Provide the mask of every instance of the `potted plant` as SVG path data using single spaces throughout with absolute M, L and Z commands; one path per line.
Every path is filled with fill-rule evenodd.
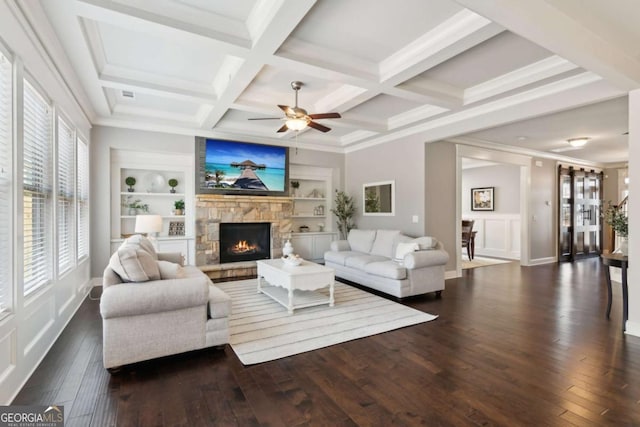
M 185 204 L 184 200 L 182 199 L 174 202 L 175 214 L 176 215 L 182 215 L 184 214 Z
M 615 251 L 627 256 L 628 240 L 628 218 L 625 212 L 618 207 L 614 205 L 609 201 L 608 206 L 604 211 L 603 214 L 606 224 L 610 225 L 617 235 L 622 238 L 620 245 Z
M 291 181 L 291 186 L 293 189 L 293 196 L 295 197 L 297 194 L 297 190 L 300 186 L 300 182 L 298 181 Z
M 134 192 L 134 187 L 132 187 L 136 184 L 136 180 L 134 177 L 130 176 L 125 179 L 125 184 L 129 186 L 128 191 L 129 192 Z
M 174 193 L 176 192 L 175 188 L 178 184 L 179 183 L 177 179 L 173 178 L 171 179 L 169 179 L 168 184 L 171 188 L 170 191 L 170 193 Z
M 342 239 L 347 239 L 350 230 L 356 226 L 352 221 L 352 218 L 355 213 L 356 208 L 352 197 L 349 197 L 345 192 L 336 190 L 335 207 L 330 210 L 337 218 L 338 229 Z
M 127 200 L 124 204 L 128 209 L 128 215 L 136 215 L 141 212 L 144 213 L 148 213 L 149 209 L 148 204 L 143 204 L 141 199 L 132 200 L 132 196 L 127 196 Z

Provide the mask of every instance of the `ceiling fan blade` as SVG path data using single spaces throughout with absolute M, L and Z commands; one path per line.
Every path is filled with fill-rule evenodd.
M 285 123 L 282 127 L 277 130 L 277 134 L 278 133 L 284 132 L 288 130 L 288 128 Z
M 277 118 L 273 117 L 275 118 L 248 118 L 248 120 L 279 120 L 282 118 Z
M 323 113 L 319 114 L 311 114 L 308 116 L 312 119 L 330 119 L 341 118 L 341 115 L 338 113 Z
M 308 124 L 308 126 L 313 128 L 322 132 L 327 132 L 331 130 L 332 129 L 318 123 L 312 122 L 314 121 L 309 121 Z
M 290 107 L 285 105 L 278 105 L 278 106 L 285 114 L 289 116 L 293 116 L 295 115 L 295 111 Z

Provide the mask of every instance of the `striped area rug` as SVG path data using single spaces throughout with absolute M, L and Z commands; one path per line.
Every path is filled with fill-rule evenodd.
M 243 364 L 248 365 L 269 361 L 404 327 L 434 320 L 437 316 L 422 312 L 341 283 L 336 281 L 334 291 L 335 304 L 333 308 L 327 305 L 298 309 L 288 316 L 286 308 L 274 301 L 266 295 L 257 293 L 257 279 L 220 283 L 215 284 L 232 298 L 232 314 L 230 318 L 230 342 L 231 346 Z M 328 289 L 318 291 L 326 294 L 328 299 Z

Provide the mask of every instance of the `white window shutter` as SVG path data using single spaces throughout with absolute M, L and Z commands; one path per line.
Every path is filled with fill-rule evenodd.
M 0 51 L 0 261 L 0 319 L 11 310 L 12 292 L 12 273 L 11 268 L 13 264 L 12 251 L 12 205 L 12 140 L 12 64 Z
M 88 147 L 86 143 L 77 137 L 77 219 L 77 235 L 78 247 L 77 252 L 78 260 L 89 256 L 89 166 Z
M 62 275 L 67 271 L 74 266 L 75 257 L 74 256 L 74 229 L 75 201 L 75 178 L 74 174 L 75 166 L 74 156 L 75 148 L 75 140 L 74 129 L 68 125 L 61 117 L 58 117 L 57 124 L 57 197 L 56 201 L 57 211 L 57 229 L 58 251 L 57 255 L 58 261 L 58 275 Z
M 24 294 L 27 295 L 50 282 L 52 278 L 52 148 L 52 129 L 51 109 L 47 101 L 40 95 L 36 89 L 25 80 L 23 100 L 24 104 L 23 125 L 24 130 L 23 153 L 23 176 L 24 266 Z

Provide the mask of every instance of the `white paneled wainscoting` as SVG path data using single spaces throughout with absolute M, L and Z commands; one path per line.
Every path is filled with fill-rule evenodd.
M 475 255 L 518 260 L 520 259 L 521 237 L 521 218 L 520 214 L 482 214 L 474 213 L 465 215 L 464 214 L 463 219 L 475 220 L 473 229 L 476 233 L 475 244 Z

